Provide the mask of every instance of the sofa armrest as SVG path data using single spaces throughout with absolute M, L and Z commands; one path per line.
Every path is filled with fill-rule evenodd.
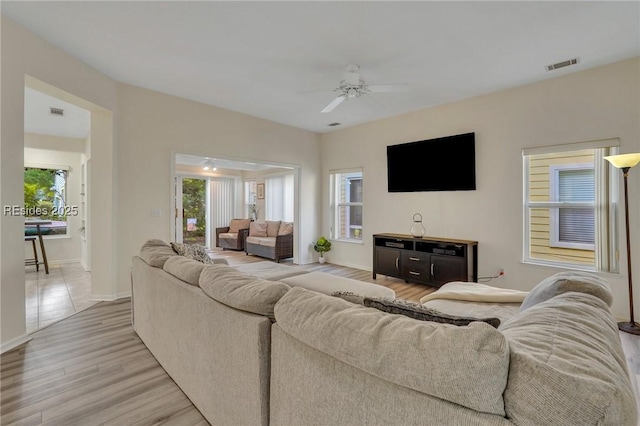
M 215 246 L 218 247 L 219 247 L 219 234 L 228 232 L 230 228 L 228 227 L 220 227 L 216 228 L 216 237 Z

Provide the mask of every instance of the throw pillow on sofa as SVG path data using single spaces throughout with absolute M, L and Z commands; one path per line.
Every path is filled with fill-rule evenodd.
M 263 222 L 252 222 L 250 223 L 249 232 L 249 236 L 258 237 L 267 237 L 267 224 Z
M 205 264 L 210 265 L 220 263 L 228 263 L 223 259 L 219 259 L 215 260 L 209 257 L 205 248 L 202 246 L 195 244 L 180 244 L 171 242 L 171 248 L 179 255 L 186 257 L 186 258 L 196 260 Z
M 576 292 L 590 294 L 597 297 L 605 302 L 610 307 L 612 303 L 612 296 L 610 288 L 606 280 L 592 273 L 577 271 L 568 271 L 555 274 L 543 280 L 530 291 L 521 304 L 521 311 L 559 295 L 568 292 Z
M 450 324 L 458 326 L 466 326 L 473 322 L 479 321 L 484 322 L 496 328 L 500 325 L 500 319 L 494 317 L 484 318 L 463 317 L 449 314 L 410 301 L 398 299 L 375 298 L 358 295 L 352 292 L 335 292 L 330 295 L 338 297 L 353 303 L 377 309 L 384 312 L 401 315 L 421 321 L 429 321 L 444 324 Z

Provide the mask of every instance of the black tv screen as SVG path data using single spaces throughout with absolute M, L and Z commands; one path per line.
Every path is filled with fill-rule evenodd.
M 451 136 L 387 146 L 388 186 L 388 192 L 450 191 L 476 190 L 475 167 L 475 132 Z

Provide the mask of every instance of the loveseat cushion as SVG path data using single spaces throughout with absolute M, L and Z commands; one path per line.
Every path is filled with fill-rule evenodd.
M 263 222 L 252 222 L 250 223 L 249 232 L 249 236 L 256 237 L 267 237 L 267 224 Z
M 395 384 L 483 412 L 504 416 L 503 392 L 507 381 L 509 361 L 508 345 L 503 335 L 488 324 L 476 322 L 464 327 L 417 321 L 351 303 L 344 300 L 299 288 L 293 288 L 275 305 L 275 317 L 282 330 L 303 343 L 340 361 Z
M 228 232 L 237 234 L 240 230 L 249 228 L 251 221 L 250 219 L 232 219 L 230 222 L 229 228 Z
M 278 232 L 278 235 L 287 235 L 293 233 L 293 223 L 291 222 L 281 222 Z
M 206 266 L 204 263 L 181 256 L 171 256 L 164 264 L 163 268 L 166 272 L 183 281 L 194 286 L 198 286 L 201 272 Z
M 267 236 L 270 237 L 276 237 L 278 234 L 280 228 L 281 222 L 282 221 L 266 221 L 267 229 Z
M 148 265 L 159 268 L 163 267 L 165 262 L 170 258 L 176 256 L 176 254 L 173 250 L 170 245 L 163 241 L 158 239 L 152 239 L 145 242 L 140 249 L 139 255 Z
M 250 236 L 246 238 L 247 245 L 248 244 L 260 245 L 270 247 L 275 247 L 276 242 L 276 238 L 272 237 L 264 237 Z
M 605 301 L 593 295 L 574 292 L 567 292 L 520 312 L 503 323 L 500 329 L 507 339 L 510 349 L 510 370 L 504 395 L 507 417 L 516 424 L 539 425 L 636 425 L 636 404 L 627 371 L 616 323 Z
M 226 265 L 212 265 L 204 268 L 200 276 L 199 285 L 208 296 L 221 303 L 243 311 L 254 313 L 274 319 L 274 304 L 291 288 L 282 282 L 265 280 L 246 274 Z
M 555 274 L 543 280 L 530 291 L 523 301 L 520 309 L 523 310 L 561 294 L 568 292 L 579 292 L 593 295 L 603 300 L 610 307 L 612 303 L 612 294 L 608 282 L 604 279 L 592 273 L 577 271 L 568 271 Z

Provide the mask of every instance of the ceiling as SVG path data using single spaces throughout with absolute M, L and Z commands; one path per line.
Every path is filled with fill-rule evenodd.
M 439 105 L 629 58 L 640 55 L 640 2 L 288 2 L 183 2 L 22 2 L 2 1 L 2 13 L 117 81 L 151 89 L 313 131 L 322 132 Z M 405 93 L 374 93 L 344 102 L 329 114 L 319 113 L 337 94 L 331 91 L 339 85 L 346 64 L 359 64 L 363 81 L 370 84 L 406 83 L 410 90 Z M 579 64 L 548 73 L 545 66 L 579 56 Z M 343 123 L 337 127 L 327 127 L 332 122 Z
M 82 108 L 36 90 L 26 87 L 25 90 L 25 99 L 24 132 L 31 133 L 83 139 L 89 138 L 90 128 L 90 112 Z M 63 115 L 52 114 L 51 108 L 62 109 Z

